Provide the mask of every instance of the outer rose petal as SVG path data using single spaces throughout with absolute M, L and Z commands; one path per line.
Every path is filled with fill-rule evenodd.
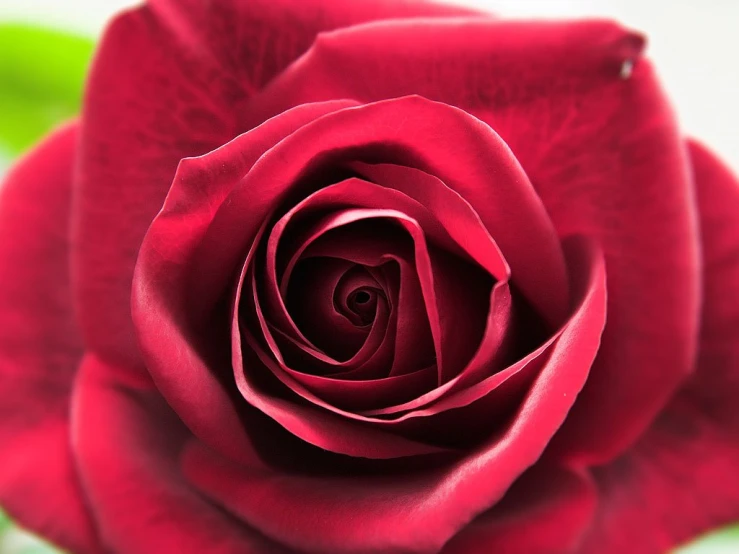
M 77 126 L 70 125 L 54 133 L 12 169 L 0 191 L 0 406 L 0 504 L 23 525 L 76 552 L 97 552 L 97 543 L 79 485 L 70 448 L 69 414 L 71 389 L 83 350 L 72 312 L 68 262 L 71 174 L 77 135 Z
M 545 22 L 499 21 L 478 18 L 420 22 L 404 21 L 371 23 L 322 34 L 310 50 L 255 97 L 249 106 L 257 118 L 282 111 L 283 106 L 338 97 L 367 102 L 414 93 L 460 107 L 491 125 L 509 146 L 536 189 L 560 236 L 578 233 L 594 237 L 603 245 L 608 265 L 609 315 L 601 351 L 586 386 L 557 439 L 561 451 L 585 463 L 600 463 L 619 453 L 641 434 L 692 368 L 698 317 L 698 260 L 695 225 L 686 155 L 674 118 L 647 60 L 640 59 L 644 38 L 608 21 Z M 620 78 L 622 64 L 627 61 L 635 65 L 629 79 Z M 485 201 L 489 188 L 481 186 L 478 191 Z
M 570 554 L 579 542 L 592 516 L 596 503 L 596 493 L 592 482 L 587 475 L 544 464 L 539 464 L 521 477 L 496 507 L 476 518 L 446 545 L 441 554 L 488 554 L 493 553 L 516 554 Z
M 246 104 L 251 95 L 308 48 L 318 32 L 371 20 L 396 17 L 439 16 L 471 12 L 419 2 L 397 2 L 390 0 L 361 0 L 357 2 L 274 0 L 242 0 L 196 1 L 152 0 L 149 5 L 126 12 L 113 21 L 105 34 L 90 76 L 82 118 L 79 183 L 74 206 L 79 216 L 75 232 L 74 268 L 78 277 L 75 290 L 84 337 L 92 349 L 129 366 L 138 364 L 136 342 L 128 308 L 135 259 L 144 233 L 161 206 L 180 159 L 207 153 L 263 121 L 254 122 Z
M 659 554 L 707 530 L 739 519 L 739 412 L 736 407 L 739 396 L 739 181 L 703 147 L 691 143 L 690 148 L 694 169 L 700 213 L 704 268 L 703 294 L 704 298 L 700 346 L 696 372 L 632 450 L 611 464 L 595 472 L 601 495 L 598 517 L 587 540 L 579 552 L 583 554 Z
M 244 524 L 226 515 L 184 481 L 178 466 L 182 448 L 191 435 L 167 405 L 149 379 L 132 379 L 130 371 L 114 367 L 89 354 L 83 361 L 76 390 L 73 423 L 77 454 L 83 477 L 99 527 L 101 539 L 109 551 L 124 554 L 203 554 L 256 554 L 285 552 L 280 546 L 264 538 Z

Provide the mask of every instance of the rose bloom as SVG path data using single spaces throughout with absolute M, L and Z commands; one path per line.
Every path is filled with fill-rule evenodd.
M 647 58 L 642 36 L 609 21 L 508 21 L 450 6 L 383 0 L 153 0 L 114 19 L 95 58 L 80 119 L 52 133 L 8 174 L 0 205 L 0 502 L 18 522 L 76 553 L 371 553 L 656 554 L 739 515 L 739 185 L 726 168 L 701 146 L 684 139 Z

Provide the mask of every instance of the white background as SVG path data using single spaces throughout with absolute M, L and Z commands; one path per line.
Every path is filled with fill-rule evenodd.
M 608 16 L 646 33 L 649 38 L 648 55 L 655 61 L 667 89 L 676 106 L 684 132 L 705 141 L 739 173 L 739 0 L 456 0 L 457 3 L 485 8 L 504 16 L 551 17 Z M 98 35 L 106 20 L 120 8 L 138 3 L 134 0 L 0 0 L 0 19 L 19 19 L 51 24 Z M 348 2 L 353 0 L 330 0 L 338 2 Z

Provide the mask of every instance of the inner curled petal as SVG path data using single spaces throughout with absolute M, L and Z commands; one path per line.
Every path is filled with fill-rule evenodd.
M 277 273 L 275 280 L 284 279 L 285 314 L 290 317 L 301 334 L 326 353 L 344 360 L 357 349 L 350 349 L 348 343 L 363 334 L 365 346 L 372 336 L 379 336 L 382 326 L 386 329 L 381 351 L 384 362 L 378 377 L 415 371 L 434 363 L 434 348 L 425 307 L 426 303 L 415 266 L 413 240 L 391 217 L 380 217 L 354 210 L 344 210 L 288 229 L 291 239 L 284 242 L 305 245 L 290 272 Z M 396 346 L 400 338 L 404 347 L 413 349 L 414 357 L 406 363 L 398 355 Z M 334 369 L 317 367 L 309 373 L 336 374 L 338 367 L 319 355 L 313 357 L 331 365 Z M 366 372 L 359 371 L 364 362 L 363 356 L 358 365 L 346 366 L 346 376 L 354 378 Z M 265 315 L 272 318 L 272 310 L 280 307 L 267 300 L 264 305 L 268 310 Z M 308 241 L 294 240 L 295 235 L 315 237 Z M 389 312 L 389 320 L 381 321 L 379 314 Z M 304 365 L 294 368 L 307 371 Z
M 358 315 L 351 311 L 346 304 L 353 290 L 362 287 L 378 287 L 377 281 L 355 264 L 350 261 L 324 257 L 304 260 L 297 265 L 286 292 L 285 301 L 286 312 L 291 318 L 300 334 L 290 333 L 290 328 L 279 324 L 271 310 L 269 314 L 272 322 L 285 336 L 291 338 L 296 345 L 302 344 L 311 350 L 325 353 L 327 358 L 340 362 L 349 360 L 365 347 L 372 331 L 371 327 L 377 316 L 378 309 L 377 302 L 374 303 L 371 318 L 366 314 L 368 306 L 363 307 L 367 321 L 360 320 Z M 359 273 L 364 279 L 346 291 L 348 278 Z M 378 302 L 384 302 L 384 294 Z
M 361 327 L 368 326 L 374 321 L 377 309 L 378 299 L 383 298 L 385 294 L 379 284 L 362 267 L 355 267 L 343 276 L 334 292 L 333 302 L 336 309 L 356 326 Z

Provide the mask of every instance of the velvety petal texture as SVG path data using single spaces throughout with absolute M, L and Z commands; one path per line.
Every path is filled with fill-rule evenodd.
M 69 260 L 69 235 L 72 168 L 78 133 L 75 123 L 59 128 L 19 161 L 0 186 L 0 361 L 0 505 L 23 525 L 76 552 L 99 552 L 94 527 L 76 472 L 70 428 L 71 395 L 76 371 L 83 354 L 83 345 L 74 319 L 71 298 Z
M 355 476 L 356 469 L 338 464 L 327 473 L 301 475 L 307 466 L 297 473 L 263 468 L 252 460 L 238 465 L 222 461 L 207 451 L 196 451 L 186 461 L 186 470 L 191 479 L 219 503 L 266 533 L 306 551 L 351 552 L 365 550 L 435 552 L 472 517 L 497 501 L 515 478 L 538 458 L 551 433 L 559 426 L 592 361 L 594 351 L 587 348 L 567 349 L 575 341 L 596 346 L 604 313 L 603 264 L 592 251 L 573 245 L 572 264 L 587 274 L 574 291 L 579 304 L 573 319 L 546 354 L 548 360 L 542 369 L 529 360 L 540 371 L 508 426 L 457 461 L 441 467 L 431 458 L 425 460 L 425 469 L 408 472 L 409 467 L 388 465 L 384 471 Z M 246 494 L 255 488 L 260 491 L 257 495 Z M 332 525 L 318 525 L 323 521 L 332 521 Z M 312 506 L 310 511 L 302 510 L 305 505 Z M 358 517 L 363 524 L 355 525 Z
M 140 553 L 185 552 L 246 553 L 285 552 L 279 545 L 267 540 L 241 523 L 235 521 L 201 496 L 184 481 L 178 467 L 180 456 L 189 434 L 177 417 L 173 414 L 149 380 L 136 381 L 130 377 L 131 373 L 109 365 L 92 355 L 87 355 L 80 367 L 76 391 L 73 423 L 76 451 L 82 476 L 106 551 Z
M 614 554 L 626 550 L 639 554 L 655 554 L 664 552 L 702 533 L 739 520 L 739 480 L 736 469 L 739 458 L 739 412 L 736 407 L 739 384 L 739 212 L 739 180 L 701 144 L 690 143 L 689 148 L 699 211 L 703 267 L 703 305 L 699 350 L 694 374 L 681 388 L 656 421 L 629 452 L 609 465 L 595 470 L 599 493 L 599 509 L 588 538 L 578 552 Z
M 739 190 L 736 180 L 705 148 L 684 140 L 644 51 L 644 37 L 609 21 L 513 21 L 431 3 L 396 0 L 151 0 L 118 16 L 105 32 L 90 76 L 80 122 L 54 133 L 9 173 L 0 203 L 0 501 L 18 521 L 74 552 L 159 553 L 364 553 L 657 554 L 711 527 L 739 518 L 737 386 L 739 382 Z
M 584 472 L 569 471 L 559 467 L 540 464 L 522 476 L 496 507 L 475 519 L 445 546 L 441 554 L 486 554 L 490 552 L 503 552 L 513 554 L 562 554 L 576 551 L 588 526 L 592 519 L 597 499 L 592 479 Z
M 73 264 L 77 277 L 75 292 L 85 339 L 108 358 L 133 367 L 140 363 L 128 308 L 133 270 L 143 235 L 162 204 L 180 159 L 207 153 L 255 126 L 248 100 L 309 47 L 319 32 L 368 21 L 392 18 L 431 18 L 470 14 L 470 10 L 411 0 L 361 0 L 349 3 L 320 0 L 220 0 L 212 3 L 189 0 L 154 0 L 119 15 L 110 24 L 103 37 L 89 79 L 81 121 L 78 178 L 74 200 L 76 213 Z
M 416 96 L 359 106 L 340 102 L 310 104 L 285 112 L 209 155 L 182 162 L 164 207 L 146 235 L 134 280 L 133 314 L 148 369 L 183 419 L 191 422 L 198 437 L 236 464 L 196 445 L 184 468 L 193 483 L 231 512 L 269 536 L 298 549 L 339 552 L 415 550 L 436 551 L 472 517 L 492 505 L 539 456 L 576 398 L 597 352 L 605 315 L 605 268 L 598 246 L 578 237 L 551 246 L 554 232 L 520 168 L 491 129 L 462 111 Z M 316 309 L 342 314 L 354 327 L 385 325 L 374 355 L 380 355 L 385 341 L 398 339 L 398 333 L 427 322 L 429 367 L 421 351 L 413 352 L 420 361 L 412 371 L 394 375 L 392 363 L 378 364 L 370 378 L 364 373 L 372 355 L 353 368 L 351 355 L 340 373 L 334 369 L 340 361 L 306 337 L 290 314 L 290 281 L 304 262 L 324 263 L 340 259 L 345 265 L 329 264 L 321 275 L 333 285 Z M 519 261 L 513 270 L 504 251 L 488 231 L 499 224 L 502 236 L 512 236 L 519 221 L 542 243 L 535 251 L 568 271 L 558 302 L 567 301 L 567 316 L 551 338 L 514 363 L 490 350 L 503 347 L 505 336 L 499 322 L 526 325 L 538 319 L 512 303 L 508 280 L 527 291 L 542 326 L 561 319 L 560 308 L 533 285 L 535 273 Z M 405 460 L 364 476 L 350 463 L 346 474 L 313 476 L 300 469 L 277 471 L 255 456 L 250 448 L 275 450 L 257 431 L 265 421 L 247 408 L 252 405 L 296 437 L 278 446 L 284 457 L 305 448 L 295 438 L 335 454 L 379 461 Z M 484 220 L 467 200 L 450 163 L 463 160 L 470 176 L 496 173 L 503 205 L 514 204 L 531 214 L 497 223 L 502 216 L 487 210 Z M 408 396 L 394 410 L 367 410 L 370 401 L 392 402 L 394 389 Z M 230 314 L 232 359 L 221 356 L 229 341 L 214 334 Z M 453 340 L 451 333 L 477 323 L 463 334 L 487 341 L 464 352 L 465 340 Z M 282 350 L 280 336 L 305 354 L 294 368 Z M 489 297 L 491 301 L 477 319 L 462 306 Z M 428 143 L 429 126 L 446 130 L 449 142 Z M 244 402 L 233 402 L 227 381 L 230 368 Z M 217 412 L 202 390 L 223 391 Z M 391 124 L 402 113 L 409 134 L 398 135 Z M 204 175 L 213 176 L 209 183 L 210 203 L 200 200 Z M 475 156 L 468 148 L 487 142 L 488 157 Z M 345 531 L 358 516 L 364 523 L 352 537 Z M 434 198 L 445 198 L 446 214 L 434 209 Z M 380 271 L 390 262 L 399 269 L 399 277 Z M 412 295 L 416 297 L 407 324 L 402 318 Z M 413 467 L 423 469 L 410 480 L 399 477 Z M 529 346 L 526 341 L 512 341 L 512 352 Z M 381 156 L 398 169 L 372 164 Z M 549 271 L 551 290 L 556 288 L 557 269 Z M 373 309 L 361 312 L 360 293 Z M 247 494 L 263 481 L 264 493 Z M 204 282 L 202 268 L 216 268 Z M 424 174 L 425 188 L 412 186 Z M 471 230 L 462 235 L 458 218 Z M 487 424 L 473 422 L 487 412 Z M 346 177 L 357 170 L 366 177 Z M 512 302 L 523 303 L 523 291 Z M 311 505 L 311 511 L 290 508 Z M 313 356 L 315 369 L 305 364 Z M 367 180 L 378 175 L 382 184 Z
M 479 19 L 416 22 L 370 23 L 321 34 L 311 48 L 250 102 L 257 117 L 281 112 L 289 105 L 338 97 L 370 101 L 413 93 L 463 108 L 491 126 L 506 143 L 526 172 L 560 237 L 579 232 L 597 238 L 603 246 L 609 268 L 609 319 L 599 360 L 558 442 L 568 454 L 588 463 L 611 458 L 641 433 L 684 377 L 690 372 L 696 348 L 699 274 L 695 219 L 685 147 L 648 60 L 642 59 L 643 37 L 608 21 L 527 22 Z M 485 203 L 491 187 L 474 185 L 468 201 Z M 624 366 L 631 367 L 641 376 L 637 387 Z M 624 63 L 631 68 L 628 78 L 621 77 Z

